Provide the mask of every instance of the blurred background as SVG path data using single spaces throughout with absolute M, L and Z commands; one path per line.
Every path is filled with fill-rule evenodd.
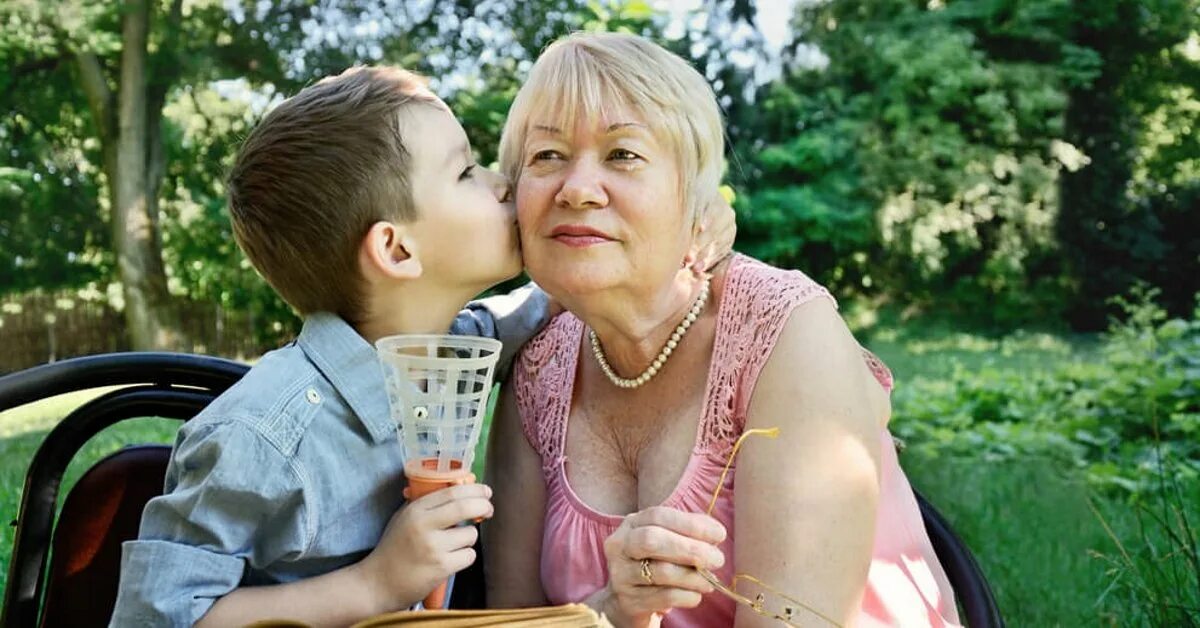
M 312 81 L 358 63 L 399 64 L 425 74 L 460 117 L 482 163 L 493 163 L 505 112 L 533 59 L 553 38 L 574 30 L 623 30 L 647 35 L 688 59 L 710 79 L 726 116 L 729 141 L 726 182 L 740 221 L 736 249 L 779 266 L 801 269 L 833 289 L 852 328 L 897 374 L 893 431 L 908 444 L 901 457 L 914 485 L 942 509 L 977 554 L 1012 625 L 1200 625 L 1200 62 L 1200 0 L 592 0 L 259 0 L 130 0 L 119 2 L 0 0 L 0 374 L 76 355 L 135 349 L 176 349 L 249 360 L 291 338 L 299 321 L 243 260 L 230 234 L 222 180 L 241 138 L 269 107 Z M 24 469 L 46 430 L 82 397 L 70 396 L 0 414 L 0 515 L 14 518 Z M 148 421 L 95 439 L 90 460 L 134 439 L 171 441 L 175 425 Z M 12 533 L 0 536 L 0 560 L 6 560 Z

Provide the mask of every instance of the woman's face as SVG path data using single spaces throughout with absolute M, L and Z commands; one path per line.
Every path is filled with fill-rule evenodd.
M 560 298 L 584 296 L 597 290 L 661 283 L 673 278 L 692 242 L 692 231 L 682 204 L 677 160 L 664 141 L 655 136 L 641 117 L 623 108 L 602 119 L 582 121 L 573 129 L 561 129 L 533 118 L 522 156 L 523 166 L 517 185 L 517 207 L 524 260 L 530 276 L 544 288 Z

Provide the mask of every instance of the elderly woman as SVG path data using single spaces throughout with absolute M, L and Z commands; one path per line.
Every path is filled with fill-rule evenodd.
M 715 96 L 701 75 L 676 56 L 639 36 L 576 33 L 553 44 L 542 54 L 512 106 L 501 143 L 501 166 L 515 183 L 523 253 L 529 275 L 568 309 L 526 346 L 503 395 L 492 438 L 488 477 L 495 490 L 496 515 L 485 530 L 489 604 L 504 606 L 583 602 L 603 612 L 618 626 L 680 626 L 779 625 L 767 615 L 788 616 L 796 625 L 943 625 L 957 622 L 954 597 L 924 531 L 914 496 L 897 462 L 887 428 L 891 374 L 850 335 L 826 290 L 800 272 L 782 270 L 736 255 L 704 274 L 693 271 L 694 237 L 721 175 L 724 135 Z M 747 439 L 728 475 L 723 473 L 742 435 L 774 428 L 779 436 Z

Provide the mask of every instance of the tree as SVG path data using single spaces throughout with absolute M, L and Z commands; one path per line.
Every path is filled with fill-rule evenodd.
M 53 32 L 6 4 L 0 8 L 0 61 L 9 70 L 0 74 L 0 202 L 5 208 L 0 214 L 0 294 L 34 289 L 84 285 L 105 275 L 111 267 L 109 233 L 93 199 L 100 193 L 92 165 L 102 160 L 94 142 L 85 141 L 91 135 L 85 102 L 70 96 L 77 89 L 62 56 L 57 51 Z
M 177 327 L 168 295 L 214 301 L 225 307 L 250 308 L 264 314 L 263 326 L 285 335 L 296 320 L 247 265 L 231 242 L 221 180 L 241 138 L 273 100 L 356 63 L 397 63 L 431 76 L 435 88 L 459 107 L 480 150 L 492 156 L 502 119 L 522 74 L 545 43 L 561 34 L 591 25 L 649 26 L 651 13 L 643 2 L 598 3 L 586 8 L 571 0 L 544 0 L 522 3 L 445 1 L 414 3 L 400 0 L 243 2 L 154 0 L 96 3 L 73 0 L 51 4 L 20 0 L 0 5 L 0 60 L 15 70 L 0 78 L 0 196 L 19 210 L 0 216 L 0 292 L 119 281 L 133 347 L 171 346 Z
M 158 223 L 158 193 L 164 164 L 161 137 L 162 108 L 176 68 L 167 58 L 174 50 L 162 45 L 155 54 L 149 50 L 150 34 L 158 6 L 149 0 L 126 0 L 118 5 L 114 15 L 97 15 L 119 21 L 119 53 L 115 64 L 104 58 L 116 56 L 112 40 L 81 37 L 81 26 L 95 10 L 69 4 L 57 5 L 57 14 L 41 4 L 18 4 L 10 9 L 9 22 L 22 19 L 31 35 L 54 42 L 18 71 L 43 73 L 71 65 L 85 99 L 98 145 L 108 204 L 115 265 L 123 287 L 126 319 L 132 346 L 138 349 L 173 348 L 179 345 L 178 324 L 172 312 L 162 260 Z M 175 0 L 168 9 L 161 29 L 167 42 L 178 32 L 182 11 L 182 0 Z
M 1066 114 L 1066 139 L 1082 147 L 1091 160 L 1087 166 L 1062 178 L 1063 203 L 1057 231 L 1076 283 L 1070 316 L 1077 327 L 1101 330 L 1116 311 L 1107 299 L 1125 293 L 1137 280 L 1147 280 L 1165 289 L 1166 302 L 1176 315 L 1189 313 L 1200 282 L 1196 275 L 1179 271 L 1200 262 L 1200 237 L 1191 225 L 1200 207 L 1200 170 L 1200 145 L 1193 131 L 1200 122 L 1200 58 L 1186 54 L 1185 43 L 1200 30 L 1200 4 L 1194 0 L 1090 0 L 1072 2 L 1068 53 L 1095 69 L 1070 85 L 1070 105 Z M 1161 131 L 1156 137 L 1154 126 L 1157 118 Z
M 1014 315 L 1053 314 L 1053 216 L 1057 208 L 1056 180 L 1064 164 L 1055 151 L 1065 100 L 1057 67 L 1039 60 L 1037 41 L 1053 28 L 1058 2 L 1037 1 L 921 3 L 903 0 L 866 4 L 850 2 L 800 3 L 793 22 L 795 39 L 786 51 L 784 75 L 758 92 L 758 144 L 747 160 L 753 182 L 745 198 L 747 235 L 757 250 L 775 260 L 800 264 L 841 291 L 903 295 L 905 301 L 959 310 L 994 321 Z M 1003 45 L 989 45 L 1002 31 L 1009 42 Z
M 883 292 L 944 310 L 953 309 L 990 323 L 1055 320 L 1067 309 L 1076 327 L 1095 328 L 1104 324 L 1107 298 L 1124 292 L 1136 277 L 1168 288 L 1176 312 L 1186 312 L 1198 287 L 1194 278 L 1181 282 L 1171 275 L 1199 258 L 1200 239 L 1183 226 L 1195 209 L 1200 144 L 1190 130 L 1200 123 L 1196 53 L 1190 58 L 1181 42 L 1195 36 L 1198 5 L 1195 0 L 1077 2 L 1070 0 L 933 1 L 889 0 L 867 4 L 837 1 L 798 3 L 785 74 L 756 94 L 755 142 L 743 143 L 751 182 L 741 200 L 744 247 L 781 263 L 800 265 L 845 291 L 884 285 Z

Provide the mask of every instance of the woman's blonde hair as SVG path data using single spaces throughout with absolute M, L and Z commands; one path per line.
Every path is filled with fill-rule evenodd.
M 722 120 L 713 90 L 704 77 L 683 59 L 641 36 L 619 33 L 589 33 L 577 32 L 554 41 L 538 58 L 512 104 L 501 138 L 499 156 L 501 170 L 516 184 L 524 164 L 522 155 L 532 124 L 550 125 L 569 135 L 579 120 L 598 120 L 615 109 L 627 108 L 642 116 L 653 132 L 666 140 L 676 157 L 680 173 L 680 196 L 695 222 L 719 191 L 724 145 Z

